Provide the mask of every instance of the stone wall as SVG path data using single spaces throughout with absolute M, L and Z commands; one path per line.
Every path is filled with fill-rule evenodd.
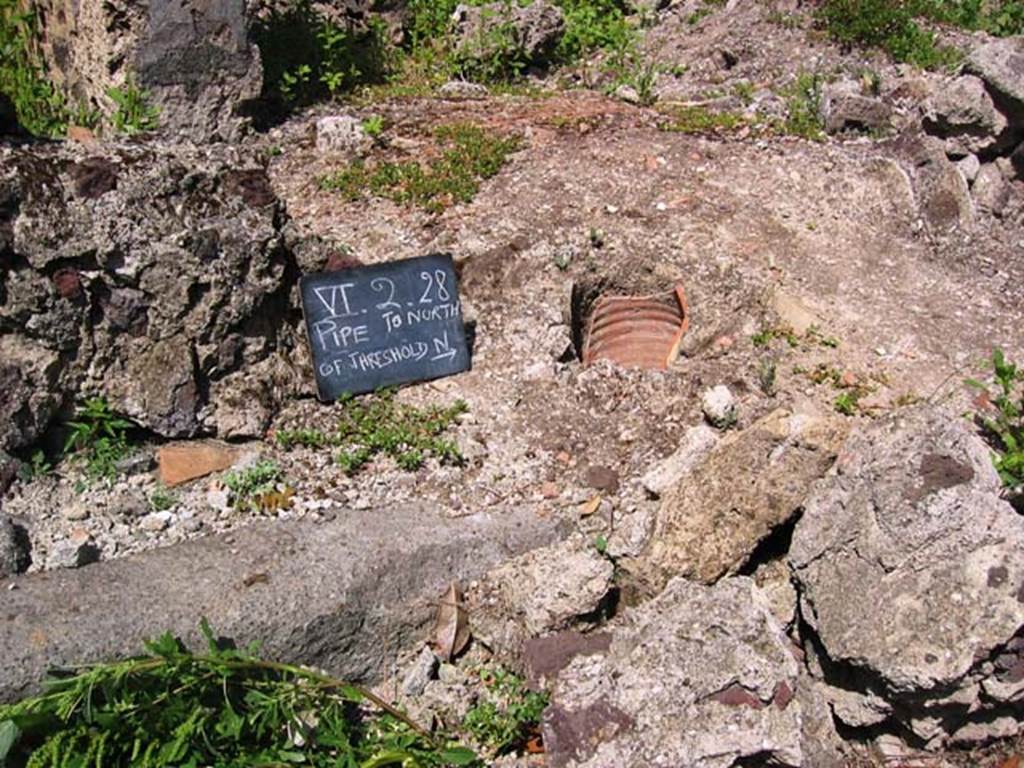
M 199 140 L 236 138 L 246 121 L 238 112 L 247 101 L 258 97 L 262 86 L 262 70 L 258 50 L 249 40 L 249 23 L 244 0 L 112 0 L 100 3 L 77 0 L 37 0 L 42 32 L 41 49 L 54 81 L 65 89 L 73 106 L 77 104 L 109 114 L 116 108 L 107 90 L 126 87 L 130 80 L 149 93 L 149 102 L 160 109 L 160 126 L 172 135 Z

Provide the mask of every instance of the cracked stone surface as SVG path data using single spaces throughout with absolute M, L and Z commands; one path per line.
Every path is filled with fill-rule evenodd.
M 794 698 L 799 670 L 786 638 L 764 595 L 748 577 L 733 577 L 708 587 L 678 577 L 655 599 L 629 612 L 614 632 L 608 652 L 581 654 L 561 672 L 553 688 L 552 703 L 544 717 L 544 734 L 552 767 L 605 768 L 609 766 L 660 766 L 676 768 L 728 768 L 753 755 L 779 766 L 801 766 L 801 706 Z
M 836 716 L 854 726 L 879 720 L 878 698 L 892 706 L 894 716 L 924 742 L 934 746 L 952 740 L 976 740 L 1004 734 L 1006 724 L 993 719 L 1024 694 L 1024 521 L 999 494 L 1000 485 L 987 446 L 954 416 L 930 406 L 918 406 L 864 428 L 849 439 L 837 463 L 835 475 L 822 480 L 806 503 L 804 515 L 796 527 L 789 558 L 801 597 L 801 614 L 815 637 L 826 680 L 858 679 L 857 696 L 836 707 Z

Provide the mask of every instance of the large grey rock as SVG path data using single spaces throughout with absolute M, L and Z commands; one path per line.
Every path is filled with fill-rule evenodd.
M 823 89 L 820 110 L 826 132 L 833 134 L 848 131 L 883 131 L 891 127 L 892 119 L 892 107 L 881 99 L 862 94 L 860 83 L 853 81 L 841 81 L 827 86 Z
M 567 627 L 577 618 L 595 611 L 610 589 L 614 568 L 611 562 L 599 554 L 591 544 L 578 537 L 532 551 L 503 565 L 490 574 L 490 579 L 497 587 L 505 614 L 516 617 L 531 637 Z
M 39 436 L 60 408 L 81 395 L 104 393 L 115 408 L 142 425 L 164 436 L 187 436 L 223 425 L 222 434 L 258 434 L 262 420 L 224 420 L 219 408 L 234 409 L 246 382 L 229 376 L 289 356 L 296 343 L 290 293 L 297 275 L 281 234 L 283 214 L 262 167 L 243 151 L 220 145 L 199 146 L 152 143 L 107 145 L 100 156 L 76 145 L 36 147 L 31 150 L 0 149 L 0 238 L 9 231 L 10 267 L 0 274 L 0 449 L 28 445 Z M 292 370 L 292 381 L 284 374 L 264 376 L 278 398 L 295 388 L 294 367 L 283 363 L 272 368 Z M 258 412 L 266 398 L 245 393 L 249 412 Z
M 21 464 L 19 460 L 0 449 L 0 509 L 2 509 L 2 501 L 4 494 L 18 475 Z
M 369 150 L 373 143 L 371 137 L 367 135 L 362 126 L 362 122 L 356 117 L 349 115 L 334 115 L 322 117 L 316 121 L 316 147 L 319 152 L 326 153 L 334 153 L 353 156 L 361 156 Z
M 969 229 L 974 221 L 974 210 L 966 180 L 955 164 L 948 159 L 943 141 L 935 137 L 927 136 L 920 141 L 911 142 L 906 148 L 909 160 L 912 166 L 911 174 L 916 203 L 921 217 L 931 231 L 942 234 L 959 229 Z
M 766 416 L 746 430 L 726 435 L 679 483 L 664 495 L 649 546 L 638 558 L 624 558 L 619 565 L 652 593 L 678 574 L 710 583 L 741 568 L 761 540 L 797 513 L 812 483 L 828 470 L 845 435 L 846 423 L 837 417 L 795 413 L 780 409 Z
M 1024 520 L 1001 497 L 989 450 L 958 417 L 924 405 L 871 425 L 849 439 L 836 466 L 837 473 L 821 481 L 805 505 L 805 512 L 796 529 L 789 557 L 802 600 L 802 614 L 821 654 L 820 675 L 842 690 L 843 704 L 832 709 L 851 726 L 873 724 L 891 717 L 932 747 L 957 739 L 979 740 L 999 734 L 989 726 L 1024 696 Z
M 654 466 L 641 478 L 641 482 L 646 491 L 654 497 L 659 497 L 679 483 L 682 479 L 714 446 L 719 438 L 718 433 L 712 428 L 704 424 L 700 424 L 686 430 L 682 437 L 679 447 L 669 456 Z
M 211 138 L 236 139 L 247 122 L 238 112 L 245 102 L 258 97 L 262 86 L 262 69 L 258 49 L 250 42 L 245 0 L 120 0 L 102 3 L 82 3 L 77 0 L 39 0 L 36 4 L 44 21 L 42 51 L 55 81 L 62 85 L 73 101 L 112 115 L 116 107 L 107 92 L 111 88 L 125 88 L 130 79 L 149 94 L 149 102 L 158 108 L 160 127 L 170 135 L 204 141 Z
M 926 131 L 945 139 L 947 154 L 958 156 L 999 149 L 1001 143 L 1008 137 L 1006 117 L 997 109 L 982 80 L 976 76 L 965 75 L 944 83 L 936 89 L 923 122 Z
M 1018 121 L 1024 116 L 1024 35 L 1004 38 L 989 39 L 970 50 L 965 65 L 966 70 L 982 78 L 989 88 Z
M 971 190 L 972 196 L 978 209 L 996 216 L 1002 216 L 1010 197 L 1011 186 L 995 163 L 991 163 L 980 167 Z
M 496 42 L 496 37 L 507 33 L 508 37 L 506 41 L 514 46 L 518 59 L 524 63 L 538 63 L 544 61 L 553 51 L 566 27 L 562 10 L 546 0 L 536 0 L 524 7 L 516 3 L 494 2 L 479 6 L 459 5 L 453 15 L 456 52 L 462 57 L 483 62 L 505 53 Z
M 57 354 L 31 339 L 10 335 L 0 335 L 0 449 L 12 449 L 28 444 L 40 436 L 64 399 L 56 386 L 60 366 Z M 0 331 L 5 330 L 2 319 L 4 307 L 0 306 Z
M 27 533 L 7 515 L 0 513 L 0 579 L 20 573 L 27 569 L 30 563 L 30 545 Z
M 154 105 L 160 109 L 161 125 L 174 134 L 200 140 L 217 137 L 227 140 L 237 139 L 245 123 L 237 111 L 246 102 L 259 96 L 262 86 L 262 68 L 257 47 L 250 42 L 245 0 L 192 0 L 186 4 L 178 0 L 149 0 L 146 32 L 137 49 L 134 67 L 139 86 L 152 93 Z
M 656 766 L 679 768 L 729 768 L 736 765 L 802 766 L 801 707 L 794 699 L 799 670 L 788 643 L 765 598 L 749 578 L 736 576 L 709 587 L 677 578 L 655 599 L 626 614 L 621 626 L 616 628 L 606 653 L 583 653 L 568 664 L 557 677 L 543 722 L 544 740 L 552 767 L 573 766 L 592 768 Z
M 257 640 L 268 657 L 315 665 L 346 679 L 372 681 L 390 673 L 396 655 L 425 641 L 433 626 L 439 600 L 450 581 L 475 579 L 508 557 L 558 537 L 554 524 L 509 509 L 452 520 L 426 505 L 357 511 L 339 509 L 333 523 L 265 522 L 233 532 L 230 536 L 210 537 L 70 571 L 52 571 L 14 578 L 17 589 L 4 593 L 0 640 L 0 701 L 10 700 L 37 688 L 47 669 L 137 653 L 143 640 L 169 630 L 198 648 L 200 618 L 207 617 L 218 633 L 236 639 L 241 646 Z

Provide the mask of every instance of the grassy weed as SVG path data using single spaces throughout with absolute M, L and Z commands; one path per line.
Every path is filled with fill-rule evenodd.
M 129 79 L 123 88 L 112 88 L 107 90 L 108 97 L 114 102 L 116 109 L 110 119 L 115 130 L 119 133 L 131 135 L 136 133 L 155 130 L 158 126 L 159 110 L 148 103 L 150 96 L 148 92 L 137 87 L 133 79 Z
M 996 452 L 994 463 L 1004 485 L 1019 492 L 1024 490 L 1024 369 L 1007 360 L 1003 351 L 996 347 L 991 357 L 992 383 L 986 383 L 973 379 L 967 380 L 967 384 L 979 391 L 978 408 L 975 417 L 988 434 Z
M 277 463 L 271 460 L 262 460 L 251 466 L 230 471 L 224 475 L 224 483 L 230 492 L 232 503 L 236 509 L 247 509 L 258 511 L 271 506 L 284 506 L 275 503 L 273 498 L 278 492 L 278 485 L 284 481 L 284 475 Z
M 741 114 L 727 111 L 717 111 L 701 106 L 682 106 L 666 111 L 669 120 L 660 124 L 659 129 L 664 131 L 696 135 L 704 135 L 734 132 L 750 124 L 748 120 Z
M 8 96 L 15 107 L 19 123 L 32 134 L 47 137 L 61 137 L 66 131 L 70 116 L 65 97 L 59 88 L 49 80 L 38 52 L 39 28 L 37 15 L 30 10 L 26 11 L 20 0 L 0 0 L 0 91 Z
M 286 450 L 299 446 L 315 449 L 329 447 L 336 449 L 336 463 L 348 474 L 356 473 L 378 454 L 391 456 L 401 469 L 412 470 L 421 467 L 429 456 L 444 462 L 457 464 L 462 462 L 462 455 L 454 442 L 444 438 L 445 434 L 469 408 L 461 399 L 448 407 L 431 406 L 423 409 L 396 402 L 394 390 L 387 389 L 358 400 L 350 396 L 339 400 L 343 412 L 336 430 L 332 434 L 316 428 L 298 428 L 277 431 L 277 443 Z
M 787 107 L 787 117 L 781 129 L 787 134 L 814 141 L 820 141 L 824 138 L 823 123 L 821 116 L 821 92 L 822 82 L 819 74 L 802 72 L 784 94 Z
M 894 2 L 890 0 L 826 0 L 819 10 L 819 19 L 831 37 L 842 45 L 882 48 L 897 61 L 911 64 L 926 69 L 948 68 L 958 63 L 962 55 L 955 49 L 938 44 L 934 33 L 922 27 L 918 21 L 921 16 L 935 17 L 943 7 L 951 7 L 957 3 L 939 0 L 911 0 L 907 2 Z
M 87 666 L 48 681 L 43 693 L 0 708 L 0 764 L 15 766 L 134 766 L 144 768 L 199 766 L 237 767 L 302 765 L 317 768 L 345 766 L 418 766 L 422 768 L 481 765 L 472 751 L 457 744 L 445 733 L 429 734 L 392 706 L 364 688 L 305 668 L 258 658 L 255 647 L 239 651 L 232 643 L 217 639 L 204 619 L 200 626 L 208 647 L 202 653 L 193 653 L 169 633 L 145 644 L 145 656 Z
M 64 446 L 64 454 L 72 454 L 74 459 L 83 463 L 87 474 L 93 480 L 112 480 L 118 475 L 117 464 L 128 456 L 131 450 L 127 438 L 127 431 L 133 425 L 115 413 L 104 397 L 90 398 L 76 412 L 75 419 L 69 422 L 70 431 Z
M 537 728 L 548 699 L 545 694 L 529 690 L 522 678 L 501 667 L 482 669 L 479 674 L 486 690 L 486 696 L 468 712 L 463 721 L 463 728 L 473 737 L 476 742 L 496 755 L 506 754 L 521 746 Z
M 470 202 L 479 190 L 480 182 L 497 174 L 509 156 L 518 146 L 518 139 L 492 136 L 483 128 L 470 124 L 455 124 L 438 128 L 434 135 L 442 147 L 441 155 L 424 165 L 416 161 L 384 162 L 372 167 L 362 163 L 357 163 L 320 179 L 321 188 L 337 192 L 350 201 L 359 200 L 368 194 L 387 198 L 401 204 L 418 206 L 432 213 L 439 213 L 454 204 Z

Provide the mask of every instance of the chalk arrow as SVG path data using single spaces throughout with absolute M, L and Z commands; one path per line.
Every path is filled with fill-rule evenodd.
M 435 337 L 433 341 L 435 349 L 435 355 L 430 359 L 433 361 L 444 359 L 453 359 L 456 354 L 457 350 L 451 347 L 448 341 L 448 336 L 446 330 L 443 334 L 443 340 Z

